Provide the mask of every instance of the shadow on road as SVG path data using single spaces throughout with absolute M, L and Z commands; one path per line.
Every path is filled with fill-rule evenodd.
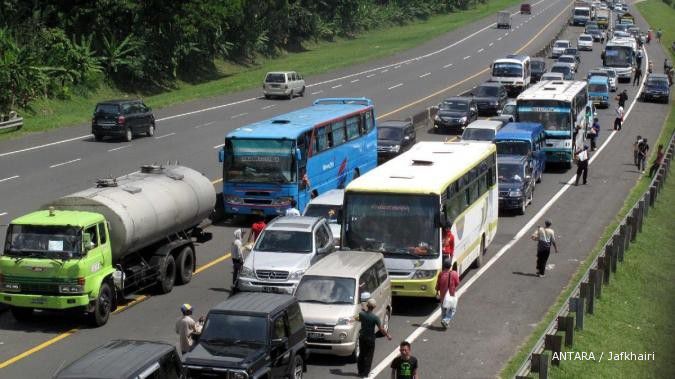
M 537 274 L 535 273 L 528 273 L 516 271 L 511 273 L 515 274 L 513 275 L 518 275 L 532 277 L 537 277 Z
M 438 307 L 438 303 L 436 299 L 401 298 L 397 297 L 393 297 L 393 314 L 399 316 L 419 317 L 423 316 L 427 316 L 433 312 Z

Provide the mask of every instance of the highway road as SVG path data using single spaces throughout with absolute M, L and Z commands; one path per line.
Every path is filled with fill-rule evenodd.
M 86 135 L 88 126 L 75 127 L 0 143 L 0 196 L 11 201 L 0 204 L 0 224 L 51 199 L 90 186 L 97 177 L 133 172 L 141 163 L 175 161 L 200 170 L 217 182 L 221 173 L 215 154 L 227 130 L 309 104 L 314 98 L 326 96 L 366 96 L 374 99 L 380 119 L 405 117 L 448 96 L 459 94 L 486 79 L 487 66 L 495 58 L 511 52 L 535 53 L 555 35 L 567 19 L 570 1 L 554 1 L 535 3 L 533 16 L 514 15 L 514 30 L 495 30 L 490 17 L 398 56 L 310 79 L 306 97 L 287 101 L 261 100 L 259 90 L 181 105 L 160 111 L 157 137 L 140 139 L 127 143 L 108 142 L 96 143 Z M 655 141 L 668 109 L 665 105 L 636 103 L 621 133 L 611 133 L 612 109 L 598 111 L 603 127 L 600 139 L 602 149 L 594 154 L 587 186 L 568 187 L 572 172 L 547 172 L 525 217 L 506 214 L 501 216 L 497 240 L 489 247 L 489 262 L 483 269 L 470 271 L 463 279 L 459 311 L 449 330 L 443 333 L 435 326 L 424 326 L 437 304 L 397 298 L 391 325 L 394 341 L 378 340 L 374 366 L 379 373 L 388 366 L 386 358 L 403 338 L 414 337 L 413 352 L 420 360 L 423 377 L 494 377 L 543 315 L 595 243 L 605 226 L 612 220 L 638 176 L 632 164 L 631 144 L 637 133 Z M 176 287 L 172 293 L 162 296 L 141 295 L 135 303 L 114 315 L 105 327 L 90 330 L 76 317 L 41 313 L 33 323 L 17 324 L 8 313 L 0 315 L 0 372 L 3 378 L 46 378 L 62 365 L 112 338 L 158 339 L 176 342 L 173 327 L 180 303 L 191 302 L 198 315 L 228 296 L 231 270 L 227 254 L 233 227 L 222 223 L 209 228 L 216 238 L 198 249 L 200 264 L 204 265 L 188 286 Z M 525 236 L 543 216 L 552 220 L 561 240 L 561 254 L 551 257 L 548 276 L 542 279 L 534 277 L 535 247 Z M 312 357 L 307 377 L 355 376 L 355 365 L 330 357 Z M 600 64 L 598 44 L 592 52 L 582 52 L 581 74 Z M 664 57 L 657 45 L 651 45 L 647 52 L 658 68 Z M 445 137 L 420 131 L 418 137 L 423 140 L 439 140 Z M 635 88 L 619 84 L 629 90 L 629 102 L 635 98 Z M 568 28 L 566 35 L 577 36 L 581 28 Z

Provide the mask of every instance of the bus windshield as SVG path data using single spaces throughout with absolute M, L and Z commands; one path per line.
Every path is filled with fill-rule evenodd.
M 610 67 L 627 67 L 632 65 L 632 59 L 633 53 L 631 48 L 627 46 L 607 46 L 605 53 L 605 60 L 604 65 Z
M 348 193 L 346 200 L 345 234 L 346 238 L 345 245 L 354 250 L 376 251 L 391 256 L 410 258 L 422 257 L 426 258 L 437 257 L 439 253 L 439 228 L 435 228 L 433 215 L 438 214 L 440 206 L 438 196 L 430 195 L 410 195 L 388 194 Z
M 536 102 L 532 104 L 525 102 L 518 104 L 518 116 L 520 122 L 537 122 L 543 125 L 545 130 L 554 131 L 571 131 L 571 109 L 569 104 L 554 102 Z
M 492 76 L 497 77 L 522 77 L 522 65 L 515 63 L 495 63 L 493 66 Z
M 226 145 L 225 180 L 231 182 L 281 183 L 288 183 L 296 180 L 292 156 L 293 141 L 287 140 L 252 139 L 228 139 Z

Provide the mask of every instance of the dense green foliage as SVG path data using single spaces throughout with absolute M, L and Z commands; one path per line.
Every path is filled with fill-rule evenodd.
M 254 62 L 257 56 L 275 56 L 285 51 L 301 50 L 303 42 L 311 40 L 330 40 L 338 36 L 351 37 L 363 31 L 392 24 L 401 24 L 437 13 L 445 13 L 470 7 L 480 0 L 205 0 L 179 1 L 154 0 L 0 0 L 0 89 L 0 114 L 12 109 L 29 107 L 32 100 L 40 97 L 68 99 L 73 93 L 85 93 L 105 80 L 121 89 L 149 93 L 171 89 L 176 79 L 191 81 L 206 80 L 215 69 L 213 60 L 222 59 L 240 63 Z

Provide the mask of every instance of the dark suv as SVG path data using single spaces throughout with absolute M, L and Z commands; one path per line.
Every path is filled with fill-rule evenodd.
M 377 155 L 378 153 L 378 163 L 386 161 L 408 150 L 416 141 L 416 134 L 415 129 L 411 120 L 400 121 L 394 120 L 389 120 L 378 124 L 377 128 L 378 136 Z
M 434 119 L 434 126 L 435 130 L 448 129 L 460 134 L 468 124 L 476 120 L 478 116 L 476 105 L 474 99 L 470 97 L 452 97 L 444 100 L 439 104 L 437 113 Z
M 474 99 L 479 115 L 496 115 L 502 108 L 508 98 L 506 87 L 502 84 L 498 82 L 485 82 L 479 86 L 473 91 Z
M 151 109 L 140 100 L 112 100 L 99 103 L 96 106 L 92 120 L 92 133 L 97 141 L 101 141 L 104 136 L 109 136 L 120 137 L 127 141 L 131 141 L 135 135 L 143 133 L 149 136 L 153 136 L 156 130 L 155 119 Z
M 193 350 L 184 355 L 183 363 L 191 379 L 214 378 L 259 379 L 291 378 L 300 379 L 306 370 L 306 331 L 299 304 L 293 296 L 289 295 L 262 293 L 240 293 L 219 304 L 209 311 L 200 338 Z
M 533 58 L 530 63 L 531 69 L 531 82 L 534 83 L 540 80 L 542 75 L 546 72 L 547 68 L 546 61 L 541 58 Z
M 58 379 L 73 379 L 80 378 L 103 379 L 169 378 L 182 379 L 187 378 L 176 349 L 173 345 L 162 342 L 127 340 L 113 340 L 88 353 L 59 371 L 53 378 Z
M 648 75 L 645 85 L 644 89 L 641 95 L 641 100 L 646 101 L 654 101 L 659 100 L 664 103 L 669 103 L 670 97 L 670 85 L 668 77 L 663 74 L 659 74 L 653 73 Z

